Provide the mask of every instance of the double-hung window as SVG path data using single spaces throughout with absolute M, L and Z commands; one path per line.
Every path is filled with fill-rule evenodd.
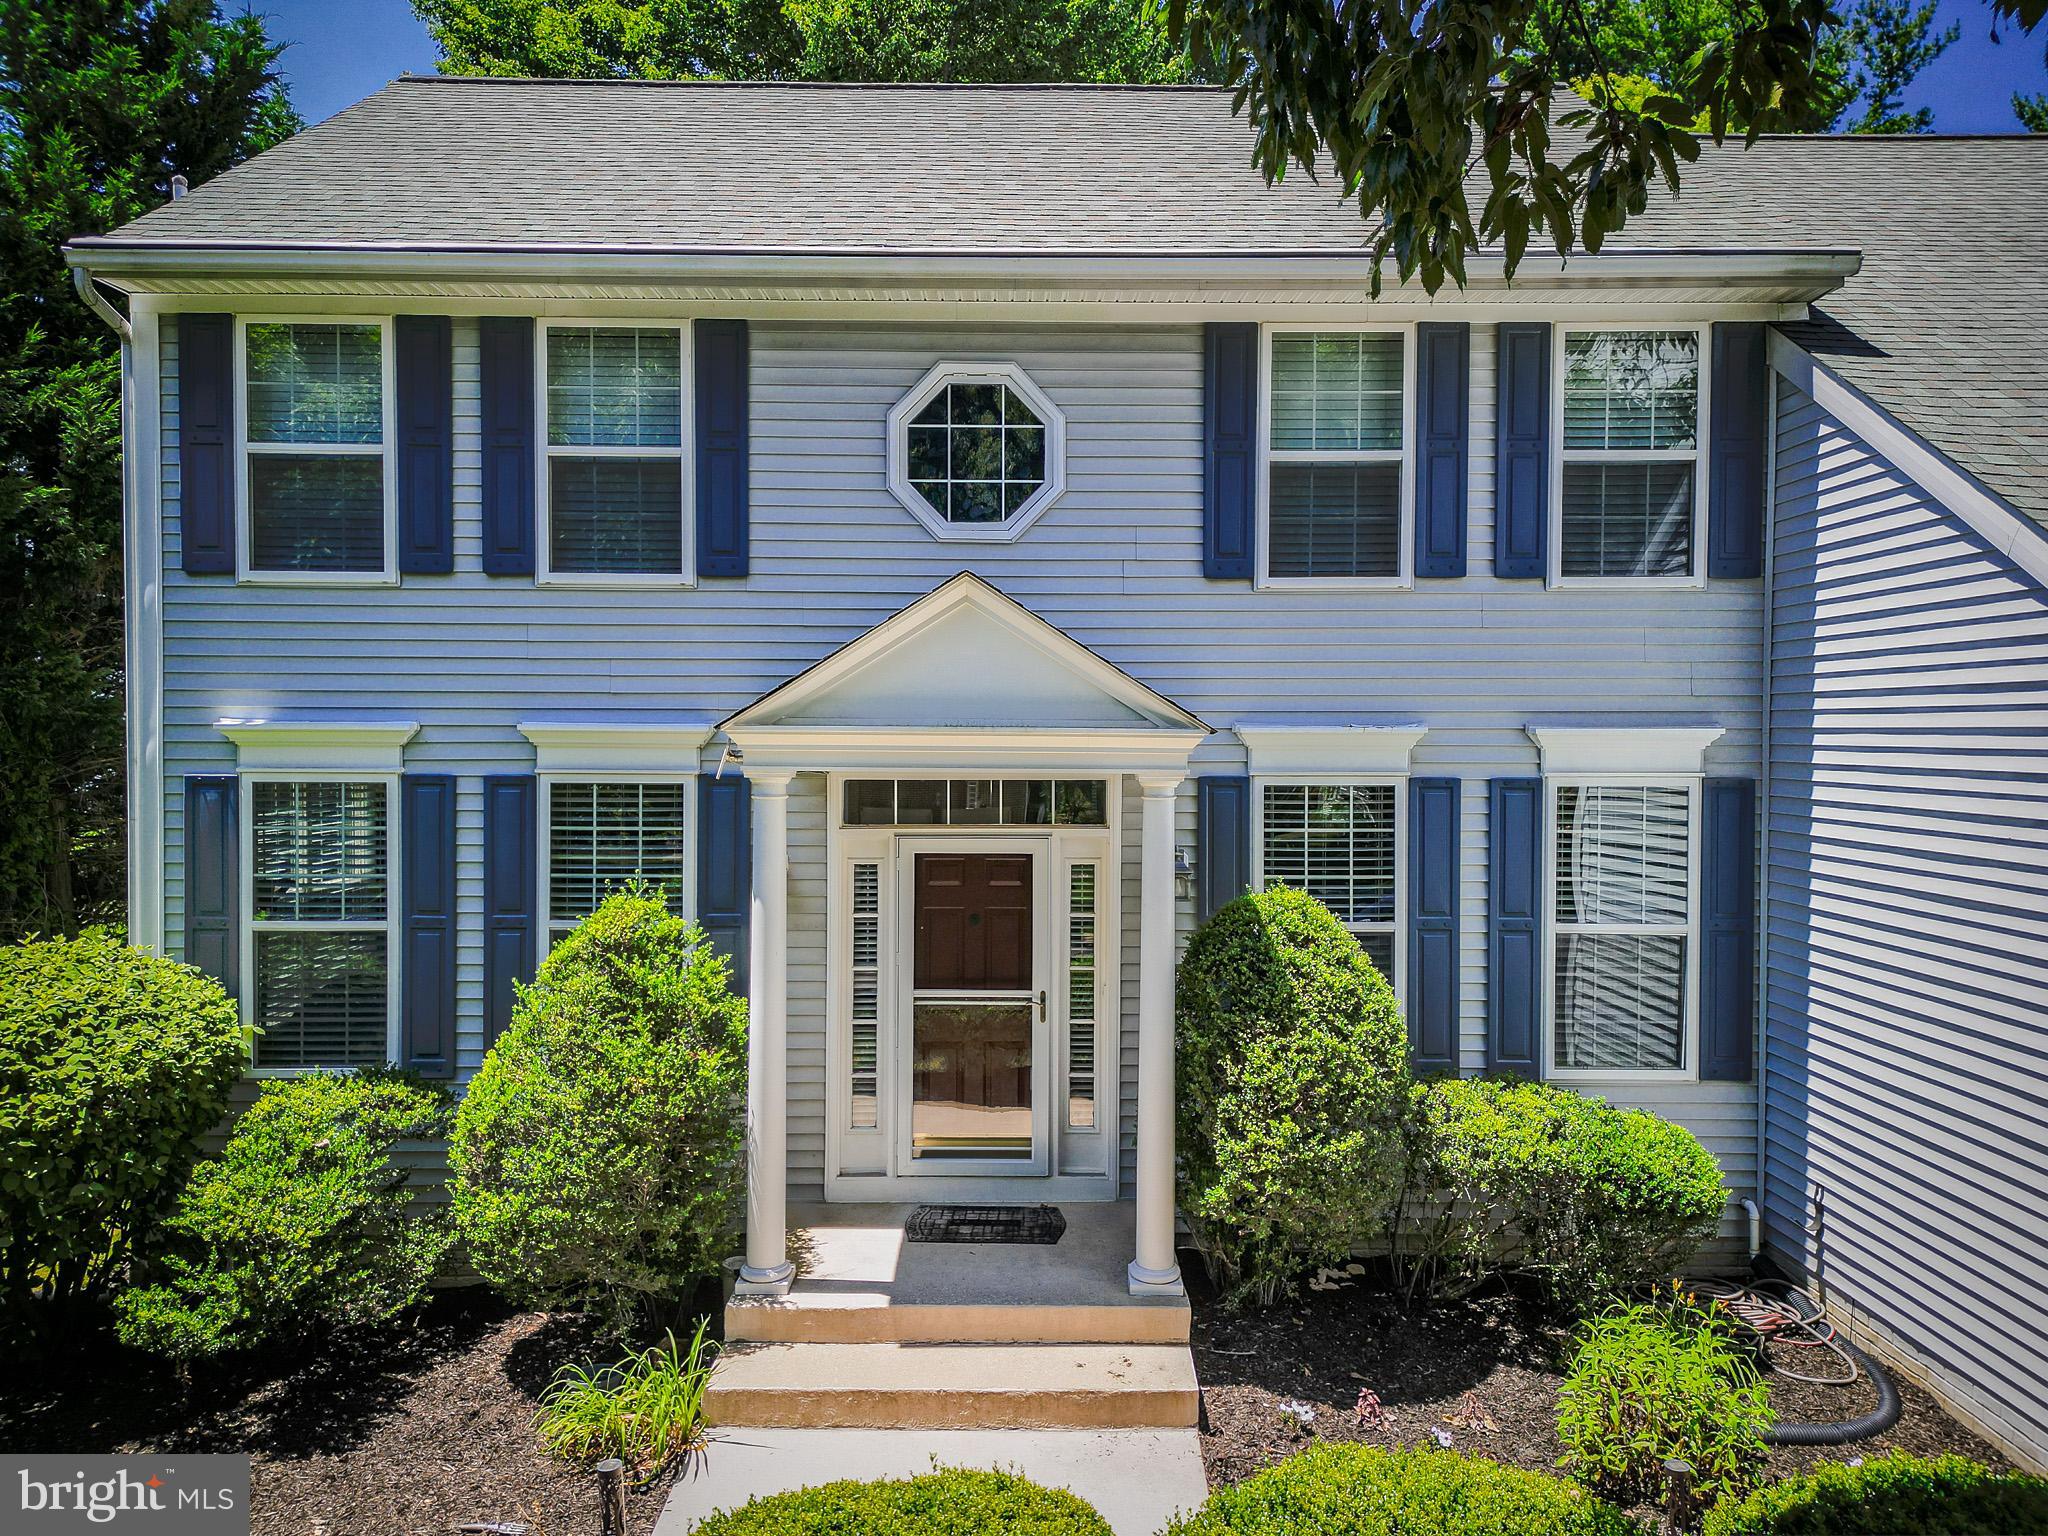
M 690 469 L 683 383 L 689 364 L 688 327 L 549 322 L 543 327 L 542 371 L 544 554 L 541 580 L 591 584 L 683 584 L 693 577 L 693 520 L 687 515 Z
M 1385 587 L 1404 584 L 1411 575 L 1412 411 L 1408 381 L 1413 374 L 1412 328 L 1307 330 L 1272 328 L 1265 333 L 1267 390 L 1261 550 L 1263 579 L 1270 584 L 1311 581 Z
M 395 487 L 387 456 L 393 427 L 388 324 L 382 320 L 315 322 L 250 319 L 238 324 L 241 444 L 238 459 L 242 506 L 239 568 L 244 579 L 291 581 L 386 581 L 395 579 Z
M 1693 1070 L 1699 780 L 1695 778 L 1601 778 L 1549 779 L 1550 1075 L 1679 1075 Z
M 1701 473 L 1704 412 L 1701 379 L 1702 331 L 1688 327 L 1648 329 L 1566 329 L 1559 353 L 1562 386 L 1556 390 L 1559 444 L 1553 570 L 1560 583 L 1687 585 L 1697 579 L 1704 498 Z
M 608 896 L 636 880 L 661 888 L 670 910 L 686 916 L 692 896 L 687 829 L 691 810 L 691 783 L 683 778 L 562 778 L 545 779 L 542 883 L 550 946 L 564 937 Z
M 391 1060 L 395 978 L 392 957 L 394 782 L 387 778 L 254 777 L 244 780 L 251 815 L 244 869 L 247 912 L 243 973 L 254 977 L 249 1017 L 256 1029 L 254 1065 L 261 1068 L 361 1067 Z
M 1286 887 L 1303 891 L 1325 904 L 1354 935 L 1374 965 L 1399 993 L 1401 985 L 1402 854 L 1404 838 L 1402 782 L 1398 780 L 1315 782 L 1286 782 L 1262 779 L 1257 782 L 1258 832 L 1255 842 L 1256 883 L 1263 888 Z

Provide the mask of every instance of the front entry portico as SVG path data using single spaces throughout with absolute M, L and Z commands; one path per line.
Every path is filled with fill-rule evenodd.
M 752 856 L 748 1233 L 740 1293 L 773 1296 L 788 1292 L 791 797 L 824 807 L 824 1198 L 833 1202 L 1080 1203 L 1134 1198 L 1124 1283 L 1133 1295 L 1181 1293 L 1174 1253 L 1172 995 L 1176 798 L 1207 725 L 970 574 L 964 572 L 724 722 L 752 791 Z M 1135 1104 L 1126 1109 L 1120 1065 L 1135 1044 Z M 800 856 L 817 859 L 814 828 Z

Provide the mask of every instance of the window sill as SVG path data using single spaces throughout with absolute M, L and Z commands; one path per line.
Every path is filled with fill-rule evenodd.
M 295 1066 L 256 1066 L 252 1064 L 245 1069 L 245 1077 L 258 1080 L 285 1080 L 313 1074 L 337 1073 L 342 1074 L 353 1074 L 369 1069 L 357 1064 L 309 1065 Z M 382 1067 L 395 1067 L 397 1063 L 388 1061 Z
M 396 586 L 400 584 L 400 576 L 396 571 L 359 573 L 318 571 L 303 572 L 244 570 L 237 574 L 237 586 L 319 587 L 359 587 Z
M 1688 1070 L 1670 1071 L 1562 1069 L 1553 1068 L 1544 1074 L 1544 1081 L 1563 1085 L 1608 1084 L 1692 1086 L 1701 1082 L 1696 1072 Z
M 1550 575 L 1546 583 L 1548 590 L 1600 590 L 1623 591 L 1668 590 L 1697 590 L 1706 588 L 1706 579 L 1701 576 L 1671 577 L 1570 577 Z
M 695 576 L 686 574 L 634 573 L 598 574 L 537 572 L 534 578 L 535 586 L 592 589 L 669 591 L 694 588 L 698 584 Z
M 1412 578 L 1405 576 L 1371 577 L 1284 577 L 1262 576 L 1256 582 L 1257 590 L 1294 591 L 1410 591 L 1414 586 Z

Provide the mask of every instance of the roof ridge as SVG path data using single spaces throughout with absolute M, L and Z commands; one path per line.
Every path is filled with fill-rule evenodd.
M 756 90 L 773 89 L 894 92 L 923 91 L 952 92 L 977 91 L 1221 94 L 1232 90 L 1231 86 L 1197 83 L 1075 82 L 880 82 L 682 78 L 657 79 L 624 76 L 560 77 L 426 74 L 407 71 L 390 83 L 415 84 L 598 86 Z

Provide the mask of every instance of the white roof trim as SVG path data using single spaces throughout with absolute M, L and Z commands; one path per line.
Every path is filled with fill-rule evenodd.
M 1262 777 L 1290 774 L 1403 775 L 1408 774 L 1410 755 L 1427 730 L 1424 724 L 1313 726 L 1277 724 L 1239 724 L 1234 730 L 1246 748 L 1251 773 Z
M 2041 528 L 1954 463 L 1940 449 L 1839 376 L 1811 354 L 1774 329 L 1769 332 L 1769 354 L 1772 367 L 1879 452 L 1898 469 L 2036 581 L 2048 586 L 2048 539 Z
M 1704 773 L 1704 751 L 1726 731 L 1722 726 L 1542 726 L 1531 724 L 1524 728 L 1539 749 L 1542 770 L 1546 775 L 1628 773 L 1694 775 Z
M 404 746 L 420 731 L 419 723 L 411 720 L 365 719 L 292 720 L 247 716 L 227 716 L 215 720 L 214 727 L 236 746 L 238 768 L 244 771 L 358 771 L 394 775 L 402 770 Z
M 660 723 L 565 721 L 521 721 L 516 728 L 535 746 L 537 773 L 670 772 L 693 775 L 701 769 L 700 753 L 714 731 L 709 722 Z
M 966 727 L 878 731 L 871 727 L 737 726 L 726 728 L 740 750 L 745 773 L 819 771 L 931 774 L 1062 774 L 1161 771 L 1186 773 L 1189 754 L 1208 737 L 1207 729 L 1131 728 L 1017 729 Z

